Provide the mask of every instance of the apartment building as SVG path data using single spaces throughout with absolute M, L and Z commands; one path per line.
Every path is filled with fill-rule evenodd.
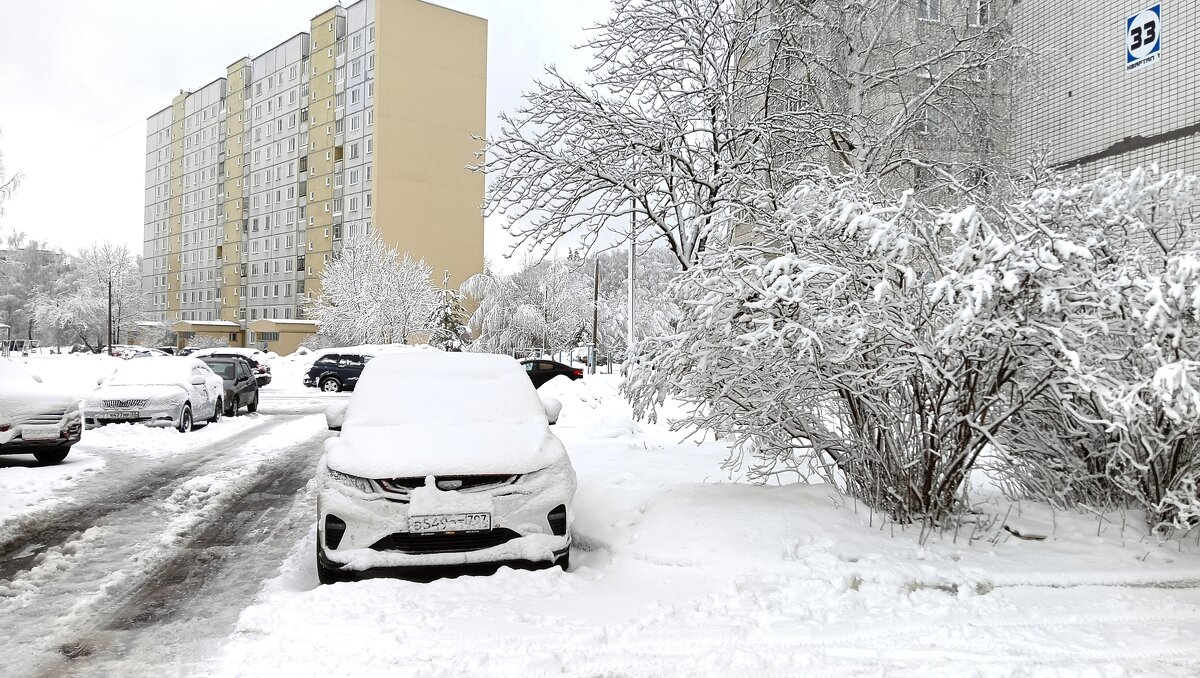
M 159 321 L 175 327 L 183 344 L 197 334 L 287 353 L 318 328 L 304 317 L 307 301 L 319 293 L 320 275 L 348 238 L 370 231 L 430 265 L 439 284 L 446 273 L 452 286 L 483 270 L 483 176 L 465 169 L 474 162 L 485 128 L 487 21 L 416 0 L 362 0 L 350 5 L 333 7 L 310 20 L 309 28 L 257 56 L 233 61 L 224 76 L 196 90 L 185 91 L 147 121 L 143 288 Z
M 1023 0 L 1014 9 L 1015 36 L 1037 55 L 1036 87 L 1025 91 L 1015 104 L 1019 129 L 1014 150 L 1022 155 L 1044 153 L 1049 164 L 1064 169 L 1077 168 L 1089 177 L 1108 165 L 1125 171 L 1155 163 L 1162 169 L 1200 173 L 1200 118 L 1194 74 L 1200 71 L 1200 4 L 1192 0 Z

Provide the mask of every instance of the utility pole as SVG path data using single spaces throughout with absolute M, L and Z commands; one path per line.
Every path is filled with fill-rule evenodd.
M 108 312 L 107 333 L 108 353 L 110 357 L 113 355 L 112 336 L 113 331 L 112 312 L 112 272 L 110 268 L 108 279 Z
M 634 319 L 635 309 L 635 264 L 637 237 L 636 224 L 636 204 L 635 199 L 631 197 L 630 236 L 628 268 L 628 307 L 627 330 L 627 343 L 626 360 L 629 360 L 633 352 L 635 341 L 635 323 Z
M 596 355 L 598 330 L 598 298 L 600 267 L 599 259 L 595 261 L 594 278 L 593 315 L 592 334 L 591 349 L 589 352 L 589 374 L 594 375 L 596 372 Z

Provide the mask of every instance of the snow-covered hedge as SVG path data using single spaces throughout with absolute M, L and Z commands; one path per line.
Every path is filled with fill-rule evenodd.
M 819 176 L 791 190 L 775 219 L 739 236 L 736 246 L 710 250 L 672 288 L 683 313 L 678 334 L 644 342 L 627 387 L 639 414 L 650 417 L 668 395 L 698 406 L 683 424 L 714 431 L 737 442 L 731 464 L 745 465 L 758 478 L 819 476 L 845 488 L 900 520 L 939 519 L 958 510 L 968 475 L 989 448 L 1004 462 L 1012 487 L 1051 494 L 1070 481 L 1077 502 L 1105 492 L 1148 509 L 1152 525 L 1168 526 L 1196 513 L 1195 483 L 1200 459 L 1190 441 L 1200 410 L 1195 342 L 1200 260 L 1179 236 L 1191 227 L 1191 179 L 1148 172 L 1124 177 L 1111 172 L 1090 183 L 1060 182 L 998 207 L 942 210 L 920 204 L 910 192 L 889 202 L 860 179 Z M 1098 469 L 1093 450 L 1111 459 Z

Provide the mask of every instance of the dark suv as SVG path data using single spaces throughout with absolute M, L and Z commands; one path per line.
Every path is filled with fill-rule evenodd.
M 317 359 L 309 370 L 303 381 L 305 386 L 316 387 L 325 392 L 336 392 L 346 390 L 353 390 L 365 366 L 373 356 L 361 354 L 351 354 L 332 353 L 323 355 Z

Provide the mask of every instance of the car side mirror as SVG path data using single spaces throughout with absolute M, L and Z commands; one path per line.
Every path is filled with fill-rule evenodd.
M 554 398 L 546 398 L 542 400 L 549 425 L 555 425 L 561 412 L 562 404 L 560 401 Z
M 198 375 L 194 375 L 191 380 L 191 384 L 196 386 L 200 386 L 205 385 L 206 381 L 203 376 Z
M 326 411 L 326 417 L 328 430 L 339 432 L 341 431 L 343 422 L 349 403 L 344 402 L 342 403 L 337 403 L 329 407 Z

